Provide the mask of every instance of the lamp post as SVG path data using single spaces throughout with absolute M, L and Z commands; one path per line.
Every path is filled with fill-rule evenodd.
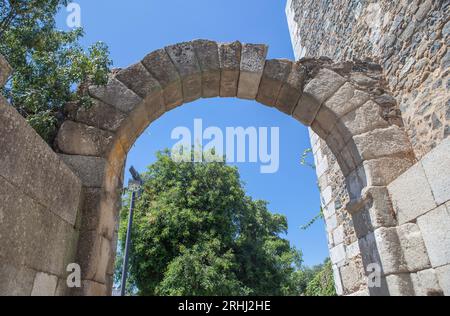
M 129 253 L 131 242 L 131 235 L 133 220 L 133 216 L 135 204 L 136 196 L 139 196 L 143 182 L 138 172 L 132 166 L 129 170 L 131 174 L 133 179 L 129 181 L 128 187 L 131 192 L 131 197 L 129 214 L 127 230 L 125 247 L 123 264 L 122 271 L 121 296 L 125 296 L 127 275 L 128 271 L 128 267 Z

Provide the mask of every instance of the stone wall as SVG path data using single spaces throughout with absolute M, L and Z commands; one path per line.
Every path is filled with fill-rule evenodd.
M 77 244 L 79 216 L 78 212 L 81 195 L 81 182 L 53 151 L 27 123 L 23 118 L 4 98 L 0 96 L 0 295 L 66 295 L 66 266 L 73 262 Z M 0 55 L 0 86 L 2 86 L 11 70 L 4 58 Z
M 450 0 L 404 0 L 396 1 L 386 0 L 374 1 L 352 0 L 337 1 L 331 0 L 288 0 L 287 12 L 296 58 L 305 57 L 327 56 L 336 60 L 359 58 L 369 58 L 383 66 L 390 89 L 396 97 L 403 115 L 404 122 L 416 155 L 419 159 L 450 134 L 450 53 L 448 49 L 450 41 Z
M 448 263 L 448 251 L 450 243 L 446 236 L 450 230 L 448 212 L 450 183 L 446 174 L 450 168 L 448 141 L 450 112 L 449 98 L 449 36 L 449 1 L 363 1 L 357 0 L 335 1 L 288 0 L 286 10 L 292 41 L 297 60 L 306 56 L 327 56 L 339 59 L 368 58 L 383 65 L 388 85 L 400 106 L 402 117 L 416 156 L 419 162 L 390 184 L 388 192 L 389 203 L 383 206 L 386 212 L 392 212 L 395 217 L 386 223 L 391 228 L 393 238 L 402 242 L 403 254 L 395 259 L 397 270 L 405 273 L 389 277 L 391 285 L 389 291 L 391 295 L 422 295 L 449 294 L 450 275 Z M 369 294 L 363 277 L 358 280 L 356 276 L 366 274 L 361 263 L 365 256 L 364 243 L 354 243 L 362 232 L 352 231 L 352 227 L 364 226 L 367 219 L 351 216 L 346 206 L 349 199 L 342 174 L 330 149 L 312 130 L 311 138 L 322 196 L 322 205 L 327 225 L 327 233 L 337 290 L 340 295 Z M 377 216 L 369 211 L 369 219 Z M 368 238 L 376 238 L 375 234 L 368 234 Z M 391 199 L 394 205 L 389 205 Z

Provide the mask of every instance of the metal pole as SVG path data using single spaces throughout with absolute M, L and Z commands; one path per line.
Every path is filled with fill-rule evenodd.
M 128 265 L 129 253 L 131 242 L 131 232 L 132 228 L 133 216 L 135 202 L 135 198 L 136 192 L 133 190 L 131 194 L 130 210 L 129 213 L 128 223 L 126 239 L 125 250 L 122 271 L 121 293 L 121 296 L 125 296 L 126 284 L 127 275 L 128 271 Z

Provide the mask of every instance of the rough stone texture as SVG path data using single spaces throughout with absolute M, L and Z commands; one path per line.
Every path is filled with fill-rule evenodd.
M 201 97 L 202 93 L 202 78 L 200 65 L 197 59 L 194 47 L 192 42 L 185 42 L 165 47 L 166 51 L 174 64 L 179 74 L 182 81 L 183 97 L 184 104 L 185 103 L 193 101 Z
M 380 0 L 375 2 L 354 0 L 336 1 L 289 0 L 286 9 L 292 41 L 297 59 L 307 56 L 315 57 L 326 56 L 336 60 L 345 60 L 369 58 L 383 66 L 390 89 L 399 103 L 405 125 L 416 155 L 419 159 L 450 134 L 449 98 L 450 54 L 448 50 L 449 37 L 448 14 L 450 5 L 448 1 L 415 0 L 403 1 Z
M 142 61 L 142 63 L 152 76 L 154 78 L 159 82 L 164 91 L 163 93 L 165 106 L 168 109 L 172 109 L 182 104 L 183 100 L 183 94 L 182 83 L 178 72 L 167 53 L 165 49 L 161 49 L 148 54 Z
M 361 156 L 364 160 L 368 160 L 388 156 L 399 154 L 405 154 L 410 153 L 411 148 L 405 132 L 396 126 L 390 126 L 389 128 L 383 129 L 377 129 L 364 134 L 357 135 L 353 137 L 357 148 Z
M 0 147 L 2 151 L 0 158 L 0 175 L 5 179 L 25 192 L 25 195 L 30 196 L 62 218 L 73 224 L 77 215 L 77 207 L 79 203 L 81 188 L 80 181 L 47 145 L 31 128 L 15 109 L 8 105 L 3 97 L 0 97 L 0 136 Z
M 418 218 L 417 222 L 422 233 L 432 266 L 436 268 L 450 263 L 450 214 L 445 206 L 441 206 L 436 209 Z
M 99 157 L 104 155 L 111 145 L 114 134 L 94 127 L 83 124 L 70 121 L 65 121 L 60 128 L 56 139 L 56 143 L 59 149 L 66 154 L 70 154 Z
M 34 168 L 24 175 L 10 172 L 15 159 L 13 148 L 1 163 L 6 169 L 0 169 L 14 188 L 19 182 L 26 192 L 33 192 L 27 204 L 39 204 L 41 214 L 51 214 L 50 219 L 30 218 L 41 227 L 57 227 L 57 221 L 67 222 L 70 229 L 61 233 L 69 239 L 58 238 L 59 243 L 50 245 L 62 254 L 61 245 L 74 245 L 79 227 L 78 261 L 83 265 L 83 287 L 73 293 L 85 295 L 104 295 L 110 292 L 113 257 L 115 253 L 118 209 L 123 178 L 123 167 L 127 151 L 150 122 L 174 107 L 202 96 L 255 97 L 261 102 L 276 107 L 312 128 L 311 136 L 321 191 L 321 200 L 325 217 L 330 254 L 339 294 L 404 295 L 422 292 L 433 283 L 429 277 L 430 261 L 425 253 L 436 244 L 433 239 L 448 231 L 446 221 L 435 211 L 427 212 L 438 205 L 433 194 L 444 204 L 447 195 L 446 180 L 437 180 L 429 190 L 434 203 L 433 208 L 417 210 L 415 217 L 407 220 L 399 226 L 385 186 L 416 161 L 409 140 L 403 128 L 401 113 L 385 82 L 381 67 L 375 63 L 356 61 L 335 63 L 327 58 L 305 58 L 296 63 L 280 60 L 264 62 L 264 46 L 235 43 L 217 44 L 203 40 L 173 45 L 151 53 L 140 63 L 111 75 L 107 86 L 90 88 L 91 95 L 97 100 L 91 113 L 77 109 L 68 112 L 68 120 L 62 126 L 57 144 L 67 155 L 43 154 L 39 151 L 32 153 L 40 159 L 54 161 L 69 182 L 76 178 L 67 166 L 80 178 L 85 196 L 82 215 L 70 218 L 66 215 L 78 214 L 78 206 L 51 201 L 52 195 L 43 190 L 49 182 L 65 189 L 66 180 L 59 181 L 52 168 L 39 170 L 40 165 L 30 162 Z M 9 257 L 18 249 L 17 260 L 29 260 L 36 271 L 57 276 L 56 280 L 65 278 L 60 269 L 73 252 L 70 247 L 57 259 L 42 260 L 32 252 L 42 240 L 30 241 L 30 247 L 20 247 L 31 235 L 10 236 L 13 244 L 17 238 L 18 246 L 3 249 L 0 258 Z M 366 265 L 376 262 L 383 266 L 384 284 L 380 290 L 369 289 L 364 277 Z M 37 138 L 24 133 L 24 147 L 31 151 L 35 150 Z M 438 163 L 431 158 L 426 168 L 446 169 L 445 158 Z M 439 219 L 441 227 L 428 238 L 430 224 Z M 415 23 L 410 23 L 402 37 L 406 40 L 414 32 Z M 101 108 L 115 107 L 114 115 L 103 117 Z M 36 187 L 23 179 L 44 178 Z M 76 191 L 68 190 L 67 195 L 77 202 Z M 422 170 L 423 179 L 437 174 Z M 68 212 L 56 212 L 55 204 L 64 207 Z M 49 228 L 48 236 L 59 236 Z M 295 19 L 296 13 L 291 11 L 288 16 Z M 390 194 L 395 195 L 395 187 L 390 187 Z M 413 62 L 407 62 L 408 68 L 415 66 Z M 416 164 L 423 169 L 424 160 Z M 257 95 L 255 88 L 261 77 Z M 9 189 L 3 196 L 11 196 Z M 435 160 L 441 156 L 435 153 Z
M 197 40 L 193 42 L 193 43 L 202 73 L 202 97 L 206 98 L 215 97 L 219 96 L 220 92 L 220 65 L 219 58 L 218 45 L 216 42 L 207 40 Z
M 142 99 L 136 94 L 122 83 L 115 78 L 111 77 L 108 82 L 106 86 L 89 86 L 89 92 L 90 96 L 112 106 L 116 107 L 119 110 L 126 113 L 130 112 Z
M 352 206 L 357 233 L 364 234 L 373 229 L 372 218 L 379 218 L 366 211 L 359 213 L 368 202 L 357 198 L 364 194 L 361 186 L 387 185 L 404 171 L 406 173 L 389 187 L 395 197 L 396 213 L 389 221 L 382 220 L 375 225 L 387 225 L 394 228 L 397 224 L 395 218 L 397 214 L 400 224 L 409 222 L 414 223 L 416 218 L 448 200 L 446 193 L 449 186 L 445 171 L 448 155 L 429 159 L 430 176 L 423 171 L 424 160 L 420 162 L 422 170 L 418 171 L 416 166 L 408 170 L 415 161 L 423 157 L 449 135 L 449 89 L 448 14 L 450 7 L 448 1 L 413 0 L 409 1 L 363 1 L 356 0 L 336 1 L 288 0 L 286 10 L 294 51 L 297 60 L 305 60 L 306 55 L 315 57 L 328 56 L 335 60 L 370 59 L 383 66 L 388 85 L 383 84 L 374 73 L 353 71 L 350 75 L 351 83 L 347 83 L 324 104 L 332 113 L 322 109 L 317 116 L 321 121 L 312 123 L 311 137 L 321 190 L 331 188 L 333 214 L 346 214 L 339 209 L 343 205 Z M 383 145 L 393 152 L 384 151 L 380 156 L 375 140 L 365 139 L 374 152 L 365 151 L 366 161 L 353 161 L 354 149 L 347 144 L 352 135 L 338 124 L 330 130 L 325 123 L 333 124 L 337 117 L 341 117 L 358 108 L 369 99 L 380 106 L 379 116 L 391 124 L 402 127 L 404 122 L 416 156 L 395 153 L 401 147 L 395 148 L 397 136 Z M 421 283 L 417 281 L 419 272 L 388 277 L 382 291 L 370 291 L 370 295 L 409 294 L 423 295 L 432 282 L 427 278 Z M 346 205 L 349 198 L 348 191 L 342 185 L 342 173 L 353 175 L 347 183 L 353 185 L 348 190 L 357 199 Z M 386 205 L 375 214 L 387 214 L 391 208 Z M 364 172 L 352 172 L 359 164 L 363 162 Z M 317 136 L 326 137 L 326 143 L 315 140 Z M 401 250 L 397 257 L 409 257 Z M 346 239 L 354 239 L 353 234 L 346 233 Z M 335 287 L 342 288 L 339 276 Z M 330 211 L 328 205 L 323 212 L 329 216 Z M 419 238 L 417 230 L 413 230 L 412 236 Z M 435 182 L 435 190 L 431 191 L 431 181 Z M 359 128 L 361 121 L 351 121 Z M 435 191 L 442 197 L 435 200 Z M 390 95 L 386 90 L 392 90 L 395 98 Z M 402 135 L 398 143 L 405 143 Z M 403 211 L 398 211 L 398 201 Z M 343 220 L 344 227 L 350 224 Z M 318 164 L 316 160 L 328 162 Z M 366 293 L 364 289 L 355 293 Z M 329 240 L 333 244 L 333 235 Z M 409 267 L 405 265 L 405 273 Z
M 437 204 L 440 205 L 450 200 L 450 176 L 442 176 L 450 173 L 450 137 L 441 142 L 437 147 L 424 157 L 422 163 L 425 173 L 430 185 L 434 197 Z
M 421 232 L 417 224 L 408 223 L 397 227 L 397 232 L 401 247 L 402 247 L 403 258 L 406 264 L 407 268 L 410 272 L 423 270 L 431 267 L 430 261 L 428 255 L 422 236 Z
M 437 275 L 434 269 L 429 269 L 427 270 L 420 271 L 415 274 L 412 274 L 412 281 L 415 293 L 415 295 L 420 296 L 440 296 L 444 294 L 439 283 Z
M 161 91 L 161 87 L 158 81 L 152 77 L 142 63 L 138 63 L 120 71 L 116 74 L 116 78 L 124 84 L 130 89 L 143 99 L 144 99 L 150 94 Z
M 436 203 L 434 199 L 429 185 L 421 164 L 419 162 L 399 177 L 388 186 L 391 195 L 394 208 L 399 224 L 402 224 L 413 220 L 430 210 L 436 207 Z M 416 193 L 420 190 L 420 194 Z
M 268 48 L 266 45 L 249 44 L 243 44 L 242 49 L 239 84 L 238 88 L 237 97 L 239 98 L 253 100 L 256 98 L 260 84 L 263 72 L 267 54 Z
M 36 272 L 33 270 L 23 266 L 12 263 L 7 262 L 5 258 L 0 258 L 2 263 L 0 271 L 0 296 L 30 296 L 33 286 L 33 284 Z
M 88 187 L 99 188 L 103 186 L 104 175 L 104 171 L 107 163 L 105 159 L 96 157 L 81 156 L 69 155 L 60 155 L 61 159 L 71 168 L 82 181 L 84 187 Z
M 287 114 L 291 115 L 301 96 L 306 78 L 306 70 L 301 63 L 294 63 L 290 73 L 286 82 L 284 83 L 279 92 L 276 104 L 276 107 L 281 111 Z
M 93 100 L 93 104 L 89 108 L 82 107 L 78 107 L 75 109 L 75 113 L 70 113 L 69 118 L 77 122 L 78 122 L 107 131 L 115 132 L 126 117 L 126 114 L 117 110 L 115 107 L 108 105 L 101 101 L 97 100 Z
M 439 283 L 441 288 L 443 289 L 444 295 L 449 296 L 450 296 L 450 265 L 445 265 L 447 266 L 440 267 L 436 269 L 436 271 L 438 278 Z
M 221 71 L 221 80 L 220 97 L 235 97 L 237 94 L 241 60 L 241 56 L 242 44 L 239 42 L 235 42 L 231 43 L 225 43 L 219 44 L 219 59 Z
M 310 126 L 318 112 L 321 105 L 331 97 L 341 86 L 345 84 L 345 79 L 332 70 L 331 71 L 325 68 L 320 70 L 318 74 L 306 85 L 302 95 L 296 108 L 293 115 L 296 118 L 306 125 Z
M 32 291 L 31 296 L 54 296 L 56 290 L 58 279 L 56 276 L 50 275 L 44 273 L 38 272 L 36 275 Z
M 10 106 L 4 98 L 0 97 L 0 222 L 0 291 L 0 295 L 55 295 L 56 284 L 59 277 L 64 278 L 67 264 L 73 262 L 75 257 L 78 234 L 76 227 L 81 200 L 81 181 L 47 144 L 40 138 L 14 108 Z M 5 63 L 4 59 L 0 55 L 0 79 L 9 74 L 10 68 Z
M 283 84 L 285 84 L 292 70 L 292 62 L 288 60 L 268 60 L 265 65 L 260 87 L 256 100 L 261 103 L 270 106 L 275 106 L 281 88 Z

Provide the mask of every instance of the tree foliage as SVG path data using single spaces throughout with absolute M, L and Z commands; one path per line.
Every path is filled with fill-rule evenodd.
M 130 273 L 134 288 L 138 289 L 140 295 L 298 295 L 293 274 L 301 266 L 301 254 L 279 235 L 287 231 L 287 219 L 283 216 L 270 213 L 265 201 L 256 201 L 245 195 L 237 169 L 221 162 L 203 163 L 174 162 L 167 151 L 158 154 L 158 159 L 143 176 L 145 180 L 143 192 L 136 205 L 132 237 L 133 241 L 130 258 Z M 123 211 L 120 238 L 123 248 L 125 241 L 127 213 Z
M 304 293 L 307 296 L 337 296 L 334 284 L 334 280 L 331 261 L 327 260 L 317 273 L 315 273 L 313 278 L 309 281 Z
M 6 86 L 3 90 L 3 94 L 10 102 L 28 121 L 46 141 L 51 142 L 54 136 L 58 122 L 61 118 L 63 106 L 71 100 L 86 106 L 90 104 L 84 92 L 84 87 L 88 82 L 101 85 L 106 83 L 111 63 L 107 46 L 101 42 L 97 42 L 85 51 L 78 42 L 83 35 L 83 29 L 77 29 L 70 31 L 63 31 L 56 29 L 55 16 L 62 7 L 68 4 L 69 0 L 0 0 L 0 53 L 8 60 L 14 71 Z

